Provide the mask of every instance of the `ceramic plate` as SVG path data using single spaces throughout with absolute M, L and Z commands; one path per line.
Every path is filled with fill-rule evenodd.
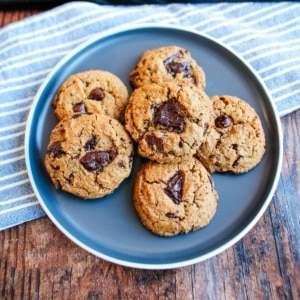
M 58 64 L 47 78 L 36 95 L 28 120 L 25 145 L 27 166 L 31 183 L 43 209 L 56 226 L 74 242 L 91 253 L 104 259 L 122 265 L 147 269 L 164 269 L 185 266 L 204 260 L 217 254 L 231 246 L 244 236 L 258 220 L 266 209 L 271 200 L 279 178 L 282 156 L 282 142 L 279 119 L 265 86 L 249 65 L 233 52 L 217 41 L 201 34 L 178 27 L 142 25 L 141 26 L 129 27 L 102 33 L 74 50 Z M 262 161 L 256 168 L 245 174 L 240 175 L 226 174 L 216 174 L 212 175 L 219 197 L 217 213 L 208 226 L 193 233 L 171 237 L 160 237 L 153 234 L 142 226 L 134 209 L 132 201 L 133 180 L 141 162 L 136 156 L 131 177 L 124 181 L 114 193 L 104 198 L 90 201 L 83 201 L 70 194 L 55 189 L 44 167 L 44 159 L 51 131 L 57 123 L 51 104 L 53 98 L 61 84 L 71 74 L 91 69 L 101 69 L 110 71 L 120 77 L 131 91 L 128 78 L 130 72 L 135 66 L 140 56 L 146 50 L 167 45 L 175 45 L 187 48 L 205 71 L 207 84 L 206 91 L 207 95 L 224 94 L 235 95 L 243 99 L 255 108 L 261 119 L 265 131 L 267 144 L 266 153 Z

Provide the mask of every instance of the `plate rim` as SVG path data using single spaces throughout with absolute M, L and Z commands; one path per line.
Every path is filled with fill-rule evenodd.
M 150 269 L 155 270 L 177 268 L 194 264 L 206 260 L 219 254 L 234 245 L 246 235 L 254 226 L 259 220 L 267 209 L 277 188 L 282 167 L 283 157 L 283 141 L 282 132 L 279 114 L 277 110 L 274 102 L 265 84 L 258 73 L 254 69 L 242 56 L 237 53 L 229 46 L 215 38 L 196 30 L 179 25 L 173 25 L 161 23 L 153 24 L 144 23 L 142 24 L 137 24 L 123 25 L 108 29 L 89 38 L 85 42 L 81 43 L 56 63 L 44 80 L 33 99 L 26 123 L 25 138 L 25 160 L 28 176 L 35 195 L 46 214 L 55 225 L 63 234 L 80 247 L 92 254 L 109 262 L 128 267 L 143 269 Z M 260 85 L 268 100 L 276 126 L 276 132 L 278 136 L 278 159 L 276 171 L 269 193 L 262 203 L 261 207 L 255 215 L 247 225 L 233 237 L 228 241 L 210 252 L 191 259 L 167 263 L 145 263 L 128 261 L 110 256 L 95 250 L 81 242 L 78 238 L 73 235 L 65 228 L 60 223 L 50 211 L 40 194 L 32 172 L 29 152 L 30 146 L 30 136 L 31 126 L 37 104 L 44 89 L 47 85 L 49 81 L 60 68 L 74 56 L 87 47 L 95 42 L 107 37 L 135 30 L 143 30 L 141 29 L 154 30 L 166 29 L 190 33 L 202 37 L 220 46 L 238 59 L 253 75 Z

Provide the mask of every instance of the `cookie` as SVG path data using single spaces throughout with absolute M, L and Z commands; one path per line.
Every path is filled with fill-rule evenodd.
M 176 46 L 166 46 L 164 47 L 156 48 L 143 53 L 136 66 L 135 69 L 130 72 L 130 82 L 133 87 L 136 88 L 146 84 L 157 83 L 173 80 L 178 80 L 192 83 L 198 87 L 204 89 L 205 87 L 205 74 L 203 70 L 192 57 L 189 51 L 183 48 Z
M 166 236 L 171 236 L 182 233 L 187 233 L 201 228 L 207 225 L 211 220 L 215 214 L 217 207 L 218 194 L 214 188 L 214 185 L 210 175 L 202 164 L 198 160 L 191 158 L 192 159 L 176 164 L 161 164 L 149 161 L 143 164 L 137 174 L 134 185 L 134 206 L 143 225 L 157 235 Z
M 255 167 L 262 159 L 265 152 L 265 146 L 266 144 L 264 131 L 259 117 L 254 109 L 245 101 L 234 96 L 225 95 L 223 96 L 216 96 L 210 97 L 213 103 L 214 113 L 214 124 L 209 129 L 206 134 L 205 139 L 197 151 L 196 155 L 205 166 L 211 173 L 216 172 L 221 172 L 244 173 Z
M 54 99 L 52 105 L 57 118 L 60 120 L 66 116 L 70 116 L 76 113 L 99 113 L 108 115 L 122 122 L 125 108 L 128 100 L 128 90 L 124 83 L 115 75 L 109 72 L 101 70 L 90 70 L 71 75 L 61 86 Z
M 190 158 L 198 149 L 205 131 L 209 128 L 211 121 L 211 116 L 212 106 L 209 98 L 204 91 L 189 83 L 180 83 L 174 81 L 158 84 L 145 85 L 134 90 L 129 100 L 125 113 L 125 124 L 126 128 L 138 145 L 138 153 L 142 156 L 161 163 L 179 162 L 179 161 Z
M 71 117 L 64 117 L 51 132 L 50 140 L 47 150 L 45 160 L 46 169 L 56 188 L 63 190 L 85 199 L 89 199 L 100 198 L 113 192 L 128 175 L 129 177 L 132 167 L 133 145 L 130 137 L 125 130 L 123 125 L 116 120 L 108 116 L 99 114 L 76 114 Z

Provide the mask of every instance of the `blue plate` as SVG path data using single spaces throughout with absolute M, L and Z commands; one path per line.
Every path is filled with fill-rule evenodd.
M 147 269 L 165 269 L 189 265 L 211 257 L 233 245 L 249 231 L 263 214 L 271 200 L 279 179 L 282 157 L 282 139 L 279 119 L 265 86 L 249 65 L 241 58 L 216 40 L 193 31 L 189 31 L 180 27 L 141 25 L 107 31 L 80 46 L 61 61 L 47 78 L 36 95 L 28 120 L 25 145 L 27 167 L 32 185 L 43 209 L 60 230 L 79 246 L 104 259 L 122 265 Z M 142 226 L 134 209 L 132 201 L 133 180 L 141 162 L 139 157 L 135 157 L 132 175 L 112 194 L 104 198 L 90 201 L 81 200 L 70 194 L 55 189 L 44 167 L 44 159 L 51 131 L 58 122 L 52 110 L 51 103 L 59 87 L 70 74 L 91 69 L 100 69 L 107 70 L 119 76 L 130 89 L 128 77 L 143 52 L 149 49 L 167 45 L 175 45 L 187 48 L 205 71 L 207 84 L 206 91 L 207 95 L 225 94 L 235 95 L 245 100 L 255 108 L 261 119 L 265 131 L 267 144 L 266 153 L 261 163 L 248 173 L 240 175 L 226 174 L 214 174 L 213 178 L 219 197 L 217 213 L 208 226 L 195 232 L 173 237 L 160 237 L 153 234 Z

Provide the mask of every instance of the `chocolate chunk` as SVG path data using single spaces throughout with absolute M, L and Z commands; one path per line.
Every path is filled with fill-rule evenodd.
M 177 61 L 178 58 L 182 58 L 183 57 L 183 53 L 181 52 L 176 53 L 178 54 L 173 55 L 165 60 L 164 59 L 164 64 L 167 71 L 170 74 L 174 77 L 175 77 L 177 73 L 183 73 L 183 77 L 191 77 L 191 70 L 190 65 L 188 61 Z
M 89 99 L 100 101 L 103 99 L 105 94 L 104 95 L 104 91 L 100 88 L 95 88 L 95 89 L 91 91 L 89 95 Z
M 225 114 L 224 114 L 220 116 L 215 119 L 215 126 L 219 128 L 226 128 L 230 126 L 231 126 L 232 122 L 232 121 L 231 117 Z
M 92 138 L 85 143 L 84 148 L 86 152 L 87 150 L 87 152 L 95 150 L 95 148 L 98 142 L 98 140 L 94 135 Z
M 66 182 L 67 184 L 71 184 L 73 182 L 74 178 L 75 177 L 73 173 L 72 172 L 69 176 L 69 178 L 66 178 Z
M 82 116 L 82 114 L 81 113 L 77 113 L 73 115 L 72 116 L 71 118 L 73 119 L 76 119 Z
M 119 160 L 117 164 L 119 168 L 120 167 L 121 168 L 125 168 L 124 162 L 121 160 Z
M 169 218 L 177 218 L 177 215 L 174 213 L 168 212 L 170 213 L 166 213 L 165 216 Z
M 137 87 L 134 82 L 135 82 L 136 78 L 138 78 L 139 75 L 138 72 L 135 72 L 131 74 L 129 80 L 130 83 L 133 88 L 136 88 Z
M 237 152 L 239 152 L 241 149 L 241 147 L 237 144 L 232 144 L 232 148 Z
M 107 164 L 114 160 L 114 159 L 117 155 L 116 151 L 111 150 L 113 151 L 97 151 L 89 152 L 83 156 L 80 160 L 80 162 L 84 167 L 87 170 L 91 172 L 94 171 L 101 172 Z
M 163 150 L 163 142 L 162 138 L 158 138 L 154 135 L 147 135 L 145 139 L 149 146 L 153 147 L 151 148 L 156 148 L 157 151 L 162 152 Z
M 66 154 L 67 153 L 63 151 L 62 147 L 61 142 L 55 142 L 53 143 L 49 146 L 47 150 L 47 154 L 53 154 L 54 159 L 55 158 L 59 158 Z
M 183 132 L 184 128 L 185 128 L 186 120 L 185 115 L 181 114 L 179 106 L 176 100 L 174 99 L 170 99 L 162 104 L 162 105 L 155 110 L 154 115 L 154 122 L 155 124 L 159 124 L 167 127 L 174 131 L 179 132 Z
M 184 175 L 182 171 L 179 171 L 175 173 L 175 175 L 170 178 L 167 183 L 167 187 L 164 190 L 165 193 L 172 199 L 175 204 L 179 204 L 181 202 L 182 198 L 182 193 L 183 179 L 183 175 Z
M 238 156 L 238 157 L 234 162 L 232 165 L 234 168 L 238 167 L 240 159 L 242 158 L 242 156 Z
M 73 107 L 73 111 L 77 113 L 77 112 L 80 113 L 84 113 L 86 112 L 86 108 L 83 102 L 82 102 L 75 104 Z

